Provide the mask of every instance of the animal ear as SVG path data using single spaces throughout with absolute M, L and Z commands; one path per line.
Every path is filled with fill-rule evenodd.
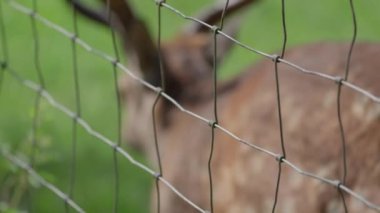
M 103 0 L 103 6 L 97 10 L 93 9 L 82 3 L 82 0 L 67 0 L 78 12 L 92 20 L 102 23 L 115 29 L 120 34 L 123 41 L 125 50 L 129 64 L 132 68 L 140 71 L 144 79 L 155 86 L 159 86 L 161 81 L 158 69 L 159 67 L 159 62 L 157 49 L 144 22 L 139 19 L 134 13 L 133 9 L 129 5 L 128 1 L 124 0 Z

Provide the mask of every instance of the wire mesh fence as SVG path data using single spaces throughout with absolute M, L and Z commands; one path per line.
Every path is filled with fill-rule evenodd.
M 219 25 L 214 26 L 195 17 L 189 16 L 162 0 L 150 2 L 157 5 L 157 19 L 158 30 L 157 39 L 157 47 L 159 55 L 161 81 L 158 86 L 152 84 L 125 66 L 121 61 L 117 44 L 115 30 L 110 28 L 111 39 L 114 57 L 92 46 L 79 36 L 78 21 L 78 11 L 72 9 L 73 31 L 70 31 L 40 14 L 38 8 L 38 0 L 33 0 L 30 7 L 15 0 L 1 1 L 1 32 L 3 52 L 1 60 L 1 81 L 3 81 L 4 75 L 8 75 L 25 87 L 36 93 L 34 101 L 31 132 L 31 149 L 26 153 L 27 159 L 23 160 L 3 147 L 1 153 L 6 160 L 24 170 L 40 184 L 52 192 L 64 203 L 66 212 L 73 210 L 77 212 L 86 212 L 75 200 L 74 193 L 76 186 L 78 132 L 80 127 L 97 140 L 95 141 L 104 143 L 113 153 L 114 183 L 113 212 L 119 212 L 120 200 L 120 160 L 126 160 L 149 175 L 155 180 L 157 211 L 161 209 L 160 187 L 164 186 L 198 212 L 214 212 L 213 166 L 212 166 L 216 133 L 216 129 L 223 132 L 238 143 L 270 156 L 278 162 L 278 175 L 276 179 L 276 189 L 273 199 L 272 212 L 276 211 L 281 183 L 282 168 L 285 166 L 302 176 L 313 179 L 337 189 L 341 197 L 345 212 L 349 211 L 346 204 L 346 194 L 359 201 L 370 209 L 380 212 L 380 207 L 378 203 L 373 203 L 366 197 L 357 192 L 346 184 L 347 163 L 345 133 L 341 115 L 341 92 L 342 86 L 367 98 L 376 104 L 380 104 L 380 97 L 353 83 L 348 80 L 351 58 L 356 43 L 357 31 L 355 8 L 352 0 L 348 1 L 351 10 L 353 34 L 350 47 L 347 53 L 347 57 L 344 76 L 333 76 L 320 71 L 310 70 L 286 59 L 287 33 L 285 1 L 281 0 L 281 12 L 283 36 L 281 55 L 272 55 L 249 46 L 223 31 L 223 26 L 226 10 L 239 1 L 223 1 L 223 11 L 220 17 Z M 289 160 L 286 151 L 286 143 L 284 139 L 282 115 L 280 81 L 278 64 L 283 64 L 302 74 L 311 75 L 317 78 L 337 83 L 337 104 L 338 118 L 341 141 L 343 174 L 340 180 L 331 179 L 304 170 Z M 248 141 L 237 135 L 219 123 L 218 116 L 218 76 L 217 55 L 218 49 L 217 40 L 222 37 L 228 39 L 238 46 L 273 61 L 276 81 L 276 94 L 279 123 L 281 153 L 276 153 L 255 144 L 255 141 Z M 183 19 L 195 22 L 211 31 L 213 46 L 213 80 L 212 84 L 213 92 L 213 119 L 207 118 L 186 108 L 166 91 L 165 73 L 161 54 L 161 41 L 162 25 L 161 12 L 164 9 Z M 157 103 L 163 98 L 183 113 L 208 125 L 211 133 L 210 150 L 208 160 L 209 200 L 209 207 L 203 207 L 189 198 L 171 182 L 165 178 L 165 174 L 162 168 L 160 148 L 160 138 L 157 132 Z M 158 166 L 158 170 L 153 169 L 138 160 L 122 147 L 121 108 L 121 95 L 118 89 L 118 71 L 121 71 L 137 82 L 156 94 L 156 98 L 151 108 L 152 114 L 154 137 L 154 148 Z M 82 96 L 87 95 L 81 93 L 81 82 L 78 76 L 79 69 L 78 47 L 108 63 L 113 67 L 113 79 L 117 116 L 117 139 L 113 140 L 96 130 L 82 115 Z M 39 139 L 38 134 L 41 106 L 43 100 L 72 120 L 70 169 L 69 180 L 69 186 L 66 192 L 46 180 L 40 175 L 35 167 L 35 159 L 39 152 L 38 147 Z M 74 109 L 67 107 L 51 94 L 46 86 L 46 80 L 42 71 L 39 29 L 37 23 L 44 27 L 51 28 L 71 41 L 72 71 L 74 82 Z M 29 17 L 32 32 L 33 62 L 37 78 L 37 82 L 22 77 L 10 61 L 7 37 L 7 28 L 3 8 L 5 4 L 22 15 Z M 112 23 L 112 0 L 107 0 L 105 4 L 107 9 L 106 22 Z

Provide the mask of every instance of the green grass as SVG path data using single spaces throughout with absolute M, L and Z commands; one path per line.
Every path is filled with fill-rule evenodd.
M 87 212 L 111 212 L 114 196 L 114 180 L 113 153 L 111 149 L 79 128 L 77 154 L 77 171 L 74 198 Z M 286 0 L 289 46 L 324 40 L 337 41 L 349 41 L 352 35 L 352 27 L 348 4 L 346 0 L 331 1 L 327 0 L 315 1 Z M 98 131 L 113 140 L 117 139 L 116 110 L 112 66 L 78 47 L 78 53 L 80 88 L 83 118 L 87 121 Z M 71 155 L 71 142 L 72 120 L 49 105 L 46 101 L 42 101 L 40 126 L 38 130 L 39 146 L 37 170 L 47 179 L 66 192 L 69 184 L 69 170 Z M 5 73 L 0 94 L 0 143 L 26 155 L 30 148 L 34 101 L 36 94 L 20 84 Z M 56 32 L 38 23 L 40 46 L 41 69 L 45 78 L 47 90 L 59 101 L 71 109 L 75 109 L 74 83 L 72 71 L 72 53 L 70 40 Z M 282 40 L 280 1 L 263 1 L 249 8 L 238 38 L 245 43 L 265 52 L 272 52 L 280 49 Z M 30 18 L 15 11 L 3 0 L 4 20 L 6 27 L 10 66 L 15 69 L 25 78 L 38 82 L 34 61 L 33 42 L 30 22 Z M 119 157 L 120 167 L 120 212 L 148 212 L 152 178 Z M 380 37 L 380 18 L 378 14 L 380 2 L 375 0 L 355 1 L 357 11 L 359 31 L 358 40 L 378 41 Z M 80 17 L 78 23 L 80 37 L 96 48 L 112 55 L 113 51 L 109 30 Z M 73 27 L 72 13 L 62 0 L 38 0 L 39 11 L 45 17 L 71 31 Z M 230 56 L 222 62 L 220 73 L 225 78 L 236 74 L 243 68 L 262 58 L 236 46 Z M 32 212 L 64 212 L 64 203 L 44 188 L 32 188 Z M 133 4 L 140 15 L 144 18 L 154 35 L 157 31 L 156 6 L 152 0 L 134 0 Z M 169 39 L 188 22 L 163 8 L 163 33 L 165 39 Z M 20 172 L 0 158 L 0 179 L 10 171 L 15 179 L 7 182 L 0 182 L 0 199 L 6 202 L 6 184 L 20 179 Z M 193 14 L 205 5 L 204 0 L 192 0 L 190 1 L 168 1 L 171 5 L 188 14 Z M 23 199 L 16 208 L 21 210 L 26 209 L 27 202 Z M 137 159 L 146 162 L 141 155 L 126 147 Z M 20 3 L 31 6 L 31 1 L 19 0 Z M 0 52 L 0 60 L 5 57 Z

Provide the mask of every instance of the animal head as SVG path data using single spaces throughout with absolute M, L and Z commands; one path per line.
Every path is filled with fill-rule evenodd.
M 102 0 L 102 7 L 98 10 L 94 10 L 77 0 L 68 0 L 77 11 L 89 18 L 112 28 L 119 34 L 123 42 L 129 69 L 152 85 L 162 87 L 161 82 L 166 81 L 164 91 L 178 101 L 196 104 L 202 97 L 202 91 L 209 83 L 212 77 L 213 63 L 213 36 L 209 29 L 198 23 L 192 23 L 176 35 L 174 39 L 164 42 L 158 47 L 143 20 L 138 17 L 128 1 L 122 0 Z M 147 128 L 152 127 L 151 114 L 155 95 L 149 91 L 142 85 L 128 77 L 123 77 L 119 84 L 122 100 L 127 103 L 126 112 L 127 116 L 125 124 L 124 137 L 130 144 L 141 147 L 145 141 L 151 141 L 147 137 L 152 138 Z M 222 0 L 204 11 L 199 15 L 199 19 L 211 25 L 218 25 L 224 11 L 226 17 L 238 11 L 256 0 L 233 0 L 229 2 L 229 7 L 225 10 L 225 1 Z M 232 42 L 224 37 L 218 37 L 217 44 L 217 61 L 221 60 L 232 47 Z M 227 21 L 223 30 L 232 35 L 237 34 L 240 18 L 234 17 Z M 165 123 L 165 113 L 169 108 L 161 101 L 158 107 L 159 122 Z M 165 79 L 161 79 L 161 67 L 163 70 Z

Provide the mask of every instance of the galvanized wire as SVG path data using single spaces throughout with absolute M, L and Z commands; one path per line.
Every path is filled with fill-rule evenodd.
M 106 145 L 112 149 L 116 150 L 119 154 L 129 161 L 130 163 L 156 178 L 165 185 L 180 198 L 183 200 L 199 212 L 207 212 L 194 203 L 185 196 L 179 191 L 168 181 L 164 177 L 160 176 L 157 177 L 157 172 L 142 163 L 138 161 L 133 157 L 126 151 L 116 143 L 92 128 L 90 124 L 82 118 L 77 118 L 78 123 L 87 133 Z M 31 80 L 23 79 L 12 67 L 8 66 L 6 70 L 9 75 L 14 79 L 26 87 L 36 92 L 41 92 L 41 96 L 53 107 L 63 113 L 70 118 L 76 117 L 76 113 L 71 110 L 64 105 L 54 99 L 49 92 L 45 90 L 41 90 L 39 85 L 32 81 Z
M 218 45 L 217 46 L 218 34 L 219 31 L 223 30 L 224 24 L 224 20 L 226 15 L 227 9 L 228 11 L 229 0 L 226 0 L 220 19 L 220 23 L 219 26 L 215 26 L 211 27 L 213 39 L 213 88 L 213 110 L 214 118 L 213 122 L 209 122 L 211 129 L 211 140 L 209 157 L 208 162 L 209 187 L 209 192 L 210 212 L 213 213 L 214 211 L 214 192 L 212 168 L 212 162 L 214 153 L 215 143 L 215 128 L 219 121 L 218 116 L 218 92 L 217 94 L 218 86 L 218 59 L 217 51 Z
M 344 77 L 340 80 L 336 83 L 338 83 L 337 96 L 337 115 L 338 121 L 341 140 L 342 152 L 342 163 L 343 173 L 341 179 L 342 183 L 345 185 L 347 184 L 346 180 L 348 171 L 347 160 L 348 156 L 347 155 L 347 151 L 346 140 L 343 122 L 342 119 L 342 115 L 341 111 L 342 111 L 341 103 L 342 81 L 347 81 L 349 76 L 350 67 L 352 55 L 357 35 L 357 25 L 355 9 L 354 7 L 353 0 L 349 0 L 350 10 L 352 18 L 353 29 L 353 33 L 352 38 L 348 52 L 346 61 Z M 349 212 L 348 211 L 348 208 L 346 202 L 345 196 L 342 192 L 338 187 L 339 195 L 341 196 L 345 213 Z
M 40 88 L 36 95 L 34 103 L 32 123 L 31 132 L 32 136 L 31 137 L 31 149 L 29 155 L 30 166 L 33 168 L 35 164 L 38 146 L 38 133 L 40 117 L 41 105 L 41 92 L 45 87 L 45 82 L 43 74 L 42 74 L 40 58 L 40 44 L 39 31 L 37 28 L 37 22 L 35 18 L 34 20 L 34 15 L 38 13 L 37 8 L 37 0 L 32 0 L 32 11 L 30 14 L 31 27 L 32 29 L 33 49 L 34 51 L 32 56 L 34 59 L 34 65 L 39 84 L 40 84 Z M 31 194 L 31 189 L 30 187 L 27 194 L 29 202 L 32 203 L 33 196 Z M 31 205 L 28 206 L 31 208 Z
M 122 117 L 121 112 L 121 101 L 120 92 L 118 88 L 118 73 L 117 64 L 120 60 L 120 57 L 117 43 L 116 34 L 115 30 L 110 26 L 110 30 L 111 36 L 113 49 L 115 57 L 114 63 L 112 63 L 114 82 L 115 93 L 116 99 L 117 124 L 117 144 L 120 148 L 122 140 L 121 117 Z M 117 149 L 113 149 L 113 154 L 114 174 L 115 178 L 114 195 L 114 200 L 113 213 L 117 213 L 119 208 L 120 192 L 119 193 L 120 183 L 119 165 Z M 113 15 L 111 9 L 111 4 L 110 0 L 106 0 L 107 19 L 108 23 L 113 24 Z
M 281 158 L 278 159 L 278 173 L 276 185 L 275 195 L 274 202 L 272 210 L 272 213 L 274 213 L 276 208 L 277 203 L 279 194 L 280 183 L 281 179 L 282 165 L 282 160 L 286 158 L 286 152 L 284 140 L 283 131 L 283 124 L 282 117 L 280 88 L 280 83 L 278 72 L 278 60 L 280 57 L 279 55 L 274 62 L 275 79 L 276 89 L 276 94 L 277 106 L 279 122 L 280 139 L 280 143 L 282 154 Z M 284 53 L 285 49 L 282 49 L 282 54 Z M 285 48 L 285 45 L 282 47 Z
M 78 129 L 77 117 L 81 117 L 81 107 L 80 86 L 78 72 L 78 65 L 77 46 L 75 43 L 75 39 L 79 36 L 78 33 L 77 15 L 77 11 L 73 9 L 72 14 L 73 29 L 74 33 L 71 39 L 72 61 L 72 67 L 74 83 L 74 91 L 75 105 L 76 117 L 72 119 L 72 133 L 71 152 L 70 167 L 69 176 L 70 174 L 69 183 L 68 194 L 71 199 L 73 199 L 74 195 L 75 184 L 76 178 L 77 153 Z M 68 204 L 69 203 L 65 202 L 65 212 L 69 212 Z
M 159 177 L 163 177 L 163 172 L 161 158 L 158 136 L 157 127 L 156 116 L 156 112 L 158 104 L 161 99 L 162 95 L 166 90 L 166 81 L 165 70 L 163 62 L 161 45 L 162 41 L 162 3 L 166 0 L 156 0 L 157 10 L 157 24 L 158 28 L 157 33 L 157 52 L 159 63 L 160 80 L 161 88 L 157 95 L 152 107 L 152 120 L 153 124 L 154 142 L 155 152 L 157 160 L 158 168 L 158 172 L 155 177 L 156 197 L 157 213 L 161 213 L 161 195 L 160 190 Z
M 278 160 L 278 172 L 276 184 L 274 203 L 272 209 L 272 213 L 274 213 L 275 212 L 279 194 L 281 180 L 282 168 L 283 159 L 286 159 L 286 151 L 285 147 L 283 125 L 281 101 L 280 86 L 280 81 L 278 73 L 279 69 L 278 67 L 279 59 L 285 57 L 286 46 L 287 42 L 287 34 L 286 21 L 285 4 L 285 0 L 281 0 L 281 19 L 283 34 L 283 41 L 282 45 L 281 56 L 277 56 L 273 61 L 274 63 L 274 67 L 275 77 L 277 106 L 279 122 L 280 140 L 282 155 L 282 156 L 276 160 Z
M 115 66 L 129 75 L 130 77 L 163 97 L 184 113 L 199 120 L 212 125 L 233 138 L 238 142 L 246 145 L 254 149 L 267 154 L 278 160 L 291 168 L 296 172 L 303 176 L 318 180 L 337 188 L 345 192 L 361 202 L 370 208 L 380 212 L 380 206 L 369 201 L 361 195 L 355 192 L 339 181 L 325 178 L 305 171 L 284 158 L 284 156 L 276 154 L 268 150 L 262 148 L 242 139 L 213 121 L 199 115 L 186 109 L 175 100 L 159 88 L 152 85 L 137 76 L 112 57 L 103 52 L 92 47 L 82 40 L 78 38 L 75 40 L 76 44 L 82 47 L 89 52 L 94 54 L 105 60 L 115 64 Z M 78 122 L 88 133 L 114 149 L 136 166 L 155 177 L 164 184 L 176 194 L 195 209 L 200 212 L 206 212 L 186 197 L 175 188 L 165 179 L 161 176 L 157 176 L 156 172 L 137 161 L 118 145 L 91 128 L 87 122 L 78 117 Z M 223 32 L 218 30 L 219 34 L 232 41 L 237 45 L 242 47 L 248 50 L 264 56 L 279 63 L 282 63 L 295 68 L 295 71 L 316 76 L 332 81 L 336 81 L 341 78 L 329 75 L 319 72 L 306 69 L 282 58 L 259 51 L 246 45 Z M 28 80 L 20 79 L 9 66 L 7 70 L 13 77 L 29 88 L 37 92 L 41 91 L 41 95 L 54 107 L 65 113 L 69 117 L 75 116 L 75 113 L 56 101 L 46 90 L 41 89 L 40 85 L 34 83 Z M 63 35 L 70 38 L 73 34 L 38 14 L 34 14 L 33 18 L 39 21 L 43 24 L 59 32 Z M 380 103 L 380 98 L 361 88 L 345 80 L 340 80 L 341 84 L 367 97 L 376 103 Z M 193 17 L 187 16 L 181 12 L 164 2 L 159 5 L 164 7 L 185 19 L 191 20 L 203 25 L 213 30 L 214 27 Z M 30 9 L 12 0 L 6 1 L 15 9 L 25 14 L 32 14 Z
M 34 64 L 38 79 L 39 83 L 41 87 L 40 89 L 44 89 L 45 87 L 44 78 L 41 70 L 40 57 L 40 49 L 39 32 L 37 28 L 36 21 L 36 19 L 34 19 L 34 16 L 37 12 L 37 1 L 33 0 L 33 8 L 30 14 L 30 18 L 32 30 L 32 34 L 34 53 L 33 55 L 34 59 Z M 33 168 L 35 161 L 35 157 L 37 149 L 37 133 L 39 117 L 40 106 L 41 94 L 37 92 L 37 95 L 35 99 L 34 109 L 34 113 L 32 123 L 32 146 L 30 156 L 29 154 L 30 159 L 30 163 Z
M 7 64 L 9 61 L 8 51 L 6 43 L 7 41 L 7 37 L 5 29 L 4 17 L 3 12 L 4 14 L 3 8 L 2 1 L 0 1 L 0 30 L 2 49 L 1 47 L 2 53 L 2 58 L 0 62 L 0 96 L 2 92 L 4 74 Z
M 0 150 L 0 154 L 14 165 L 15 165 L 21 168 L 27 172 L 34 180 L 49 190 L 53 193 L 58 197 L 63 200 L 75 211 L 80 213 L 84 213 L 85 211 L 66 194 L 59 189 L 53 184 L 49 182 L 46 180 L 33 169 L 28 163 L 21 160 L 17 156 L 13 155 L 8 151 L 2 148 Z
M 285 59 L 280 58 L 278 61 L 287 65 L 294 68 L 294 71 L 301 72 L 301 73 L 314 75 L 330 81 L 336 81 L 340 76 L 332 76 L 321 72 L 310 70 Z M 251 47 L 241 42 L 229 35 L 222 31 L 220 31 L 219 34 L 230 40 L 239 46 L 247 50 L 255 53 L 265 57 L 270 60 L 274 60 L 278 55 L 272 55 L 261 51 Z M 342 81 L 342 84 L 359 93 L 360 93 L 380 105 L 380 97 L 372 94 L 371 93 L 348 81 Z M 187 15 L 176 9 L 169 4 L 163 3 L 162 5 L 166 8 L 184 19 L 192 21 L 202 25 L 207 28 L 211 29 L 214 27 L 198 19 Z
M 212 160 L 214 151 L 215 141 L 215 125 L 218 124 L 217 99 L 217 37 L 218 27 L 215 26 L 213 30 L 213 108 L 214 120 L 210 126 L 211 128 L 211 139 L 210 152 L 208 162 L 209 187 L 210 212 L 213 213 L 214 211 L 214 207 L 213 203 L 214 198 L 213 193 L 213 188 L 212 167 Z M 222 19 L 221 23 L 223 23 L 223 17 Z
M 163 172 L 159 147 L 157 130 L 156 115 L 156 107 L 158 103 L 161 98 L 161 93 L 158 93 L 152 107 L 152 117 L 153 127 L 154 139 L 154 143 L 156 154 L 157 161 L 158 167 L 158 172 L 155 179 L 156 193 L 157 201 L 156 199 L 157 205 L 157 212 L 160 213 L 160 202 L 161 204 L 160 194 L 159 179 L 157 178 L 163 176 Z

